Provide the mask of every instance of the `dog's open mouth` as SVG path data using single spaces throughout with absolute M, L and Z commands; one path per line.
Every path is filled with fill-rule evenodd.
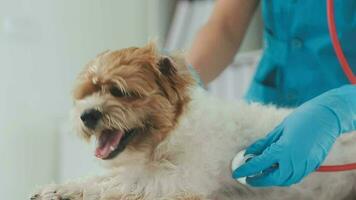
M 111 159 L 115 157 L 124 150 L 127 145 L 132 139 L 135 135 L 136 133 L 135 129 L 132 129 L 132 130 L 124 132 L 125 131 L 111 130 L 104 130 L 97 140 L 97 147 L 95 153 L 96 157 L 104 160 Z

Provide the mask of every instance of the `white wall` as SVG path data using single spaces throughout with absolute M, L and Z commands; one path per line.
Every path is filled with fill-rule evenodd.
M 78 71 L 85 63 L 99 52 L 110 48 L 114 49 L 134 45 L 143 45 L 147 39 L 147 1 L 137 0 L 124 1 L 114 0 L 59 0 L 0 0 L 0 153 L 1 157 L 0 166 L 0 189 L 1 199 L 23 200 L 34 187 L 34 184 L 44 184 L 56 179 L 57 153 L 57 131 L 65 118 L 71 105 L 70 92 L 73 81 Z

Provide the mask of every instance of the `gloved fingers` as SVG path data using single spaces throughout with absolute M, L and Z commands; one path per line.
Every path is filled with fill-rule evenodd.
M 273 167 L 263 171 L 263 173 L 257 176 L 249 177 L 246 178 L 246 182 L 250 185 L 256 187 L 280 186 L 284 186 L 283 187 L 298 183 L 309 173 L 306 172 L 308 164 L 307 163 L 296 165 L 288 158 L 289 159 L 284 159 L 280 160 L 278 166 Z
M 252 158 L 244 164 L 242 165 L 233 172 L 233 178 L 235 179 L 243 177 L 252 176 L 260 173 L 277 163 L 277 162 L 273 148 L 269 147 L 260 155 L 253 158 Z
M 293 169 L 292 163 L 288 160 L 284 159 L 285 160 L 279 160 L 278 164 L 272 167 L 265 170 L 260 174 L 258 176 L 248 177 L 246 178 L 246 182 L 250 185 L 256 187 L 281 186 L 288 186 L 292 184 L 287 182 L 294 178 L 293 175 L 294 170 Z
M 281 178 L 281 171 L 278 169 L 274 169 L 274 170 L 269 172 L 265 172 L 259 175 L 251 177 L 247 177 L 246 180 L 247 183 L 252 186 L 256 187 L 260 187 L 277 186 L 281 186 L 282 183 Z
M 246 155 L 250 154 L 255 155 L 259 155 L 269 146 L 279 140 L 280 136 L 282 135 L 283 129 L 281 123 L 264 138 L 258 140 L 247 148 L 245 154 Z
M 306 162 L 298 161 L 298 164 L 292 164 L 293 170 L 289 170 L 291 169 L 288 170 L 293 172 L 289 172 L 290 174 L 290 175 L 285 181 L 283 184 L 285 186 L 289 186 L 293 184 L 299 183 L 303 178 L 311 173 L 311 172 L 316 170 L 320 164 L 318 164 L 319 158 L 310 158 L 312 159 L 308 161 L 310 162 Z M 285 174 L 288 173 L 285 169 Z

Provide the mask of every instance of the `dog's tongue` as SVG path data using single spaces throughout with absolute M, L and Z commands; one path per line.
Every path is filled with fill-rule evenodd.
M 108 157 L 112 151 L 113 151 L 117 148 L 124 133 L 119 131 L 115 132 L 106 132 L 102 133 L 98 140 L 98 145 L 95 152 L 95 156 L 101 159 L 104 159 Z

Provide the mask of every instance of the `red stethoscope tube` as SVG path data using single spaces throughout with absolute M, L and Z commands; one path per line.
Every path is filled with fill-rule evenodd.
M 320 166 L 317 170 L 317 172 L 334 172 L 345 171 L 356 170 L 356 163 L 349 163 L 351 164 L 337 165 L 330 165 Z
M 332 0 L 327 0 L 327 15 L 329 31 L 330 36 L 335 53 L 337 57 L 344 72 L 351 84 L 356 84 L 356 77 L 353 73 L 349 64 L 342 50 L 340 42 L 338 38 L 337 33 L 335 22 L 334 5 L 334 1 Z
M 329 32 L 333 47 L 337 57 L 340 63 L 341 67 L 351 84 L 356 84 L 356 77 L 353 73 L 349 64 L 348 63 L 346 58 L 341 47 L 341 45 L 337 35 L 336 25 L 335 24 L 334 5 L 334 1 L 332 0 L 327 0 L 327 15 Z M 321 166 L 315 171 L 320 172 L 334 172 L 345 171 L 356 170 L 356 163 L 349 163 L 351 164 L 337 165 L 329 165 Z

